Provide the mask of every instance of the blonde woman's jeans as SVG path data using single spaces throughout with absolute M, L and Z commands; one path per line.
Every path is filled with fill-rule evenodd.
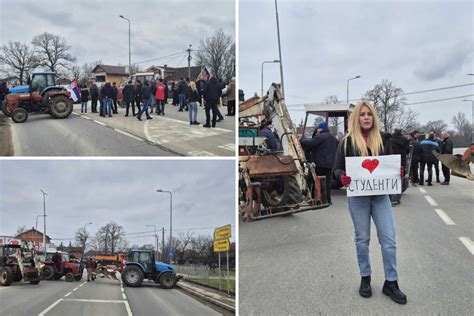
M 353 222 L 355 233 L 355 243 L 359 267 L 361 276 L 368 276 L 372 274 L 369 255 L 370 229 L 371 217 L 376 227 L 378 239 L 381 246 L 384 267 L 385 279 L 389 281 L 394 281 L 398 280 L 396 259 L 396 237 L 394 223 L 392 213 L 391 203 L 388 195 L 348 197 L 348 209 Z

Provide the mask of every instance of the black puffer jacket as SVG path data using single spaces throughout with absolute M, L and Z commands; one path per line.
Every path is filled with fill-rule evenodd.
M 306 152 L 306 149 L 310 150 L 311 161 L 315 163 L 317 167 L 334 169 L 334 166 L 336 157 L 336 153 L 338 145 L 338 140 L 334 136 L 329 133 L 329 130 L 325 129 L 321 134 L 314 137 L 310 139 L 301 139 L 301 145 Z
M 221 86 L 215 78 L 211 78 L 210 80 L 205 87 L 204 92 L 204 97 L 207 102 L 211 102 L 218 103 L 219 99 L 222 94 L 222 90 Z
M 406 167 L 406 157 L 409 150 L 408 140 L 400 133 L 402 132 L 398 132 L 393 134 L 389 141 L 392 151 L 393 154 L 400 154 L 401 156 L 401 166 Z
M 441 146 L 440 150 L 441 154 L 453 154 L 453 144 L 452 140 L 448 137 L 441 142 Z
M 433 140 L 423 140 L 421 143 L 421 150 L 422 154 L 421 159 L 420 161 L 424 163 L 429 163 L 433 164 L 438 162 L 437 158 L 433 155 L 432 151 L 435 150 L 439 152 L 439 148 L 438 143 Z
M 422 153 L 421 150 L 421 146 L 419 141 L 415 139 L 413 139 L 409 141 L 409 148 L 413 148 L 412 153 L 412 157 L 411 164 L 416 163 L 420 161 Z

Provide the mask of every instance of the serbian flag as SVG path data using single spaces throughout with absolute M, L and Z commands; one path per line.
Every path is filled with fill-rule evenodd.
M 74 79 L 69 86 L 69 88 L 71 92 L 71 97 L 74 102 L 78 101 L 80 97 L 80 93 L 76 80 Z

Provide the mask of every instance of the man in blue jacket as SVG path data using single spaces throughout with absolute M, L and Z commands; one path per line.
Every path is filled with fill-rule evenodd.
M 435 150 L 439 152 L 438 144 L 435 140 L 435 134 L 432 132 L 430 132 L 428 139 L 421 142 L 421 150 L 422 156 L 421 154 L 420 169 L 420 180 L 419 185 L 423 185 L 424 181 L 424 173 L 425 165 L 427 165 L 428 171 L 428 178 L 427 180 L 428 186 L 432 186 L 432 171 L 434 164 L 438 164 L 438 159 L 433 155 L 432 151 Z
M 332 173 L 335 163 L 338 141 L 336 137 L 330 134 L 327 123 L 323 122 L 318 125 L 318 132 L 310 139 L 302 139 L 301 144 L 304 150 L 309 150 L 310 154 L 311 160 L 316 166 L 315 170 L 317 175 L 326 177 L 326 190 L 327 202 L 331 204 L 331 185 Z

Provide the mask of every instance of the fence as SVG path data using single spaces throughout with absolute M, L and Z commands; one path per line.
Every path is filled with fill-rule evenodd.
M 210 269 L 209 266 L 199 265 L 175 265 L 178 274 L 182 275 L 184 280 L 185 280 L 197 283 L 216 289 L 226 292 L 235 293 L 235 271 L 230 271 L 228 278 L 227 277 L 227 269 L 221 269 L 221 277 L 219 280 L 219 272 L 218 268 L 214 269 Z

